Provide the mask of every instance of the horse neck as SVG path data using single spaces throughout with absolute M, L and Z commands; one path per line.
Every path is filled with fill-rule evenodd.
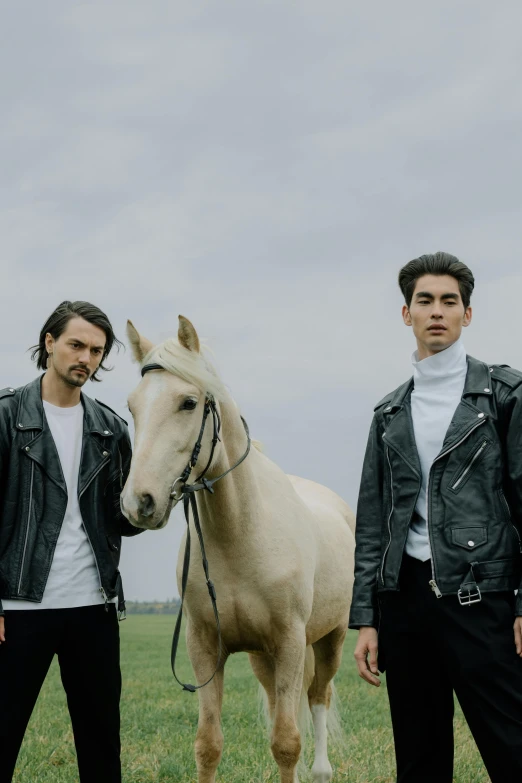
M 200 509 L 201 520 L 206 532 L 224 544 L 230 545 L 231 540 L 242 538 L 251 522 L 252 511 L 256 506 L 258 491 L 255 479 L 255 464 L 259 455 L 253 446 L 246 459 L 213 486 L 214 494 L 202 490 L 198 495 L 198 505 Z M 210 479 L 218 477 L 234 466 L 245 453 L 247 446 L 247 435 L 238 408 L 230 397 L 220 403 L 220 411 L 222 426 L 220 437 L 221 441 L 219 453 L 207 475 Z

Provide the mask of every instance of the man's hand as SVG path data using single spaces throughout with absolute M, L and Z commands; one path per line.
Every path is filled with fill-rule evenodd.
M 518 616 L 515 620 L 514 627 L 514 634 L 516 650 L 517 654 L 522 658 L 522 617 Z
M 354 654 L 358 668 L 360 677 L 370 684 L 379 687 L 381 683 L 379 679 L 379 674 L 377 666 L 378 638 L 377 630 L 372 627 L 365 626 L 360 628 L 359 635 Z M 522 623 L 521 625 L 521 650 L 522 652 Z M 522 621 L 522 617 L 517 619 Z
M 0 644 L 4 643 L 5 641 L 5 627 L 4 616 L 0 616 Z

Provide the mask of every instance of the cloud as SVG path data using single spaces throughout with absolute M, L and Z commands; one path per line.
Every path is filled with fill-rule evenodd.
M 217 367 L 268 453 L 286 469 L 325 482 L 355 506 L 361 462 L 374 403 L 410 374 L 411 334 L 402 324 L 396 276 L 401 264 L 422 253 L 444 249 L 459 255 L 476 272 L 475 319 L 464 340 L 470 354 L 522 367 L 518 328 L 520 202 L 519 140 L 522 129 L 522 99 L 516 87 L 522 64 L 518 33 L 522 16 L 519 4 L 506 3 L 501 13 L 488 2 L 440 3 L 426 7 L 412 2 L 357 4 L 333 0 L 252 4 L 239 1 L 143 4 L 136 0 L 78 3 L 53 0 L 44 6 L 22 1 L 6 9 L 2 53 L 4 121 L 0 130 L 4 166 L 0 208 L 1 257 L 0 340 L 5 385 L 23 384 L 35 375 L 26 353 L 51 310 L 64 298 L 91 300 L 107 311 L 121 337 L 128 316 L 153 341 L 176 332 L 178 312 L 188 316 L 213 350 Z M 172 596 L 175 552 L 183 526 L 178 517 L 163 531 L 126 542 L 123 565 L 128 595 L 146 598 Z M 126 416 L 124 400 L 139 377 L 128 352 L 114 357 L 115 369 L 100 386 L 87 389 Z

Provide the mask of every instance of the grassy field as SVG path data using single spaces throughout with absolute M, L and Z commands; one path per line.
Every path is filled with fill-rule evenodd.
M 172 677 L 169 663 L 171 635 L 174 621 L 172 616 L 147 616 L 133 615 L 121 624 L 123 685 L 122 713 L 123 783 L 171 783 L 175 781 L 192 783 L 196 781 L 193 745 L 197 721 L 197 696 L 181 692 Z M 331 758 L 336 783 L 391 783 L 395 780 L 392 739 L 385 686 L 378 690 L 364 684 L 356 675 L 352 657 L 356 634 L 349 631 L 342 668 L 336 679 L 346 740 L 339 747 L 332 749 Z M 229 660 L 226 670 L 223 721 L 225 748 L 218 774 L 219 783 L 276 783 L 279 779 L 269 748 L 266 732 L 259 714 L 256 680 L 250 670 L 247 655 L 236 655 Z M 41 694 L 24 741 L 14 781 L 18 783 L 71 783 L 78 780 L 72 734 L 58 668 L 55 662 Z M 466 725 L 458 711 L 456 721 L 456 746 L 455 783 L 489 783 Z M 193 678 L 183 645 L 181 652 L 179 669 L 184 678 Z M 304 758 L 310 767 L 311 748 L 307 746 Z

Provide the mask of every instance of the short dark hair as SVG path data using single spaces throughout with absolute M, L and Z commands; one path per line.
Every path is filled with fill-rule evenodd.
M 99 370 L 109 371 L 113 368 L 104 366 L 104 362 L 115 344 L 118 350 L 124 345 L 116 337 L 111 324 L 105 313 L 91 303 L 83 301 L 72 302 L 65 299 L 51 314 L 43 326 L 40 335 L 38 344 L 31 347 L 31 359 L 35 361 L 39 370 L 47 368 L 48 353 L 45 344 L 46 333 L 50 333 L 56 341 L 65 330 L 69 321 L 74 318 L 80 317 L 104 331 L 106 336 L 106 342 L 101 363 L 96 371 L 91 377 L 91 381 L 101 381 L 97 376 Z
M 399 272 L 398 282 L 408 307 L 410 307 L 416 284 L 419 278 L 428 274 L 441 276 L 446 275 L 453 276 L 458 282 L 461 296 L 465 309 L 469 307 L 475 283 L 474 277 L 470 269 L 456 257 L 448 253 L 440 252 L 433 254 L 423 255 L 407 263 Z

